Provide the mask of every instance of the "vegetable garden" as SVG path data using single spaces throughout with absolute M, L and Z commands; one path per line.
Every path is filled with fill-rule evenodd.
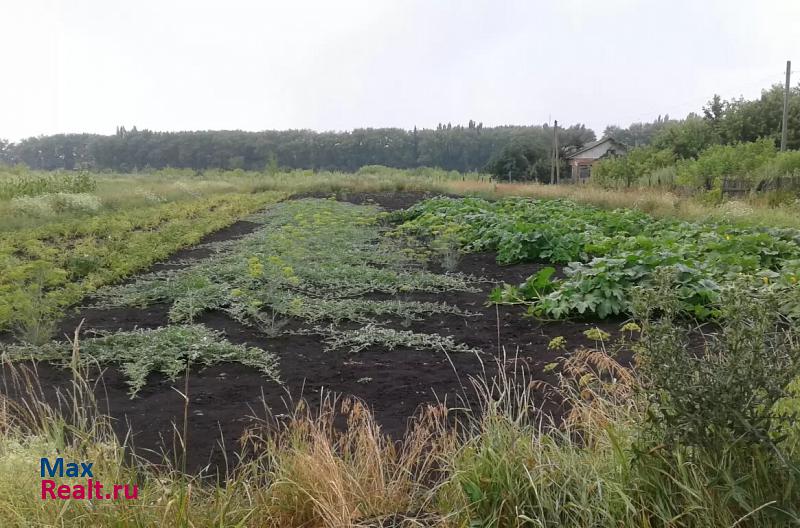
M 443 199 L 426 201 L 398 214 L 404 233 L 428 237 L 445 236 L 455 238 L 465 251 L 494 251 L 500 264 L 539 261 L 564 265 L 562 278 L 555 278 L 552 266 L 542 269 L 519 286 L 508 285 L 491 293 L 493 302 L 528 304 L 530 315 L 561 318 L 579 315 L 594 315 L 601 318 L 630 313 L 633 292 L 638 288 L 653 286 L 658 274 L 671 273 L 684 312 L 703 320 L 718 315 L 719 291 L 735 282 L 741 288 L 758 290 L 769 289 L 781 294 L 783 312 L 795 318 L 800 316 L 800 299 L 797 295 L 800 276 L 800 231 L 792 229 L 744 228 L 722 223 L 693 223 L 667 219 L 656 220 L 643 213 L 630 210 L 607 211 L 559 200 L 547 201 L 508 199 L 494 202 L 478 199 Z
M 225 506 L 208 525 L 374 526 L 388 518 L 457 526 L 684 526 L 732 524 L 742 517 L 771 527 L 798 520 L 796 459 L 800 451 L 795 419 L 800 412 L 800 353 L 795 329 L 800 312 L 800 230 L 652 217 L 635 209 L 605 209 L 558 199 L 447 197 L 431 192 L 281 192 L 234 180 L 226 190 L 113 209 L 94 183 L 53 180 L 29 185 L 8 184 L 8 200 L 74 193 L 93 195 L 100 205 L 90 210 L 53 210 L 24 227 L 0 231 L 0 342 L 5 363 L 4 401 L 25 402 L 34 392 L 42 405 L 61 405 L 65 394 L 73 396 L 73 422 L 86 414 L 77 391 L 112 418 L 104 441 L 134 455 L 150 490 L 168 480 L 153 461 L 177 472 L 222 475 L 225 485 L 197 481 L 199 490 L 265 490 L 240 510 Z M 64 433 L 65 449 L 95 449 L 97 433 L 82 434 L 81 424 Z M 587 491 L 594 485 L 610 491 L 603 497 Z M 55 189 L 66 181 L 81 189 Z M 675 521 L 684 509 L 689 522 Z

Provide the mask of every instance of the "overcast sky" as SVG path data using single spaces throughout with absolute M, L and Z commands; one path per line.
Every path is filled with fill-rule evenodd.
M 652 119 L 663 113 L 677 118 L 698 110 L 711 95 L 757 97 L 761 88 L 782 80 L 785 61 L 792 58 L 800 72 L 800 0 L 570 0 L 530 1 L 476 0 L 354 0 L 218 1 L 3 0 L 0 9 L 0 137 L 14 140 L 35 135 L 68 132 L 113 133 L 117 124 L 158 130 L 310 128 L 320 130 L 341 130 L 359 127 L 435 127 L 438 122 L 466 123 L 470 118 L 491 125 L 583 122 L 600 134 L 605 126 Z

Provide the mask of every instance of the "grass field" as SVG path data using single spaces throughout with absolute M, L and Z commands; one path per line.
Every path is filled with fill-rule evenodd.
M 800 527 L 800 342 L 796 324 L 800 309 L 800 223 L 795 205 L 771 208 L 755 199 L 714 206 L 654 190 L 603 191 L 588 187 L 498 184 L 481 175 L 371 167 L 354 174 L 163 171 L 138 175 L 35 173 L 15 170 L 0 174 L 0 344 L 4 366 L 0 413 L 0 526 L 241 526 L 310 527 L 377 526 Z M 41 457 L 91 462 L 96 483 L 136 485 L 136 500 L 42 499 Z M 70 475 L 54 478 L 54 486 L 83 483 Z

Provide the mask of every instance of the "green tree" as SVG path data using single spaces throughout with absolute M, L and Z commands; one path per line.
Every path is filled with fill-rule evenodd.
M 690 114 L 686 119 L 670 123 L 658 132 L 652 140 L 652 144 L 655 148 L 670 150 L 676 158 L 695 158 L 705 149 L 720 142 L 720 137 L 710 122 L 694 114 Z

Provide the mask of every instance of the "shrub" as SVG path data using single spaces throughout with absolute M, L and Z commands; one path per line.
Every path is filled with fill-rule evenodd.
M 674 157 L 670 151 L 663 149 L 657 149 L 653 147 L 640 147 L 632 150 L 625 156 L 602 160 L 595 165 L 592 170 L 592 181 L 605 188 L 624 187 L 629 187 L 655 170 L 670 166 L 674 163 Z
M 755 171 L 774 158 L 776 153 L 775 144 L 771 139 L 763 139 L 753 142 L 728 145 L 715 145 L 703 151 L 697 159 L 678 165 L 678 183 L 699 189 L 710 189 L 720 186 L 723 178 L 729 177 L 746 179 L 753 182 Z
M 30 197 L 30 196 L 15 197 L 11 201 L 11 210 L 14 214 L 21 215 L 25 215 L 38 218 L 50 216 L 54 213 L 51 203 L 47 196 Z
M 49 196 L 54 211 L 59 212 L 69 211 L 74 212 L 93 212 L 98 210 L 102 206 L 99 198 L 93 195 L 85 193 L 57 193 Z
M 62 278 L 62 273 L 52 269 L 45 263 L 35 262 L 27 265 L 30 279 L 10 300 L 12 311 L 12 326 L 15 335 L 20 341 L 33 345 L 41 345 L 50 340 L 55 332 L 56 324 L 59 314 L 48 297 L 47 289 Z
M 771 454 L 776 449 L 770 440 L 771 433 L 790 425 L 786 417 L 778 416 L 772 411 L 777 402 L 787 396 L 787 387 L 800 373 L 800 348 L 795 330 L 785 322 L 776 308 L 778 302 L 769 291 L 763 290 L 757 294 L 745 284 L 733 284 L 721 293 L 719 322 L 721 327 L 717 333 L 703 336 L 703 345 L 692 344 L 692 332 L 678 319 L 679 303 L 672 281 L 663 275 L 657 288 L 641 293 L 634 305 L 642 322 L 643 338 L 639 348 L 638 361 L 645 391 L 652 405 L 649 420 L 663 442 L 671 446 L 695 447 L 718 453 L 720 446 L 737 446 L 749 449 L 761 447 Z

